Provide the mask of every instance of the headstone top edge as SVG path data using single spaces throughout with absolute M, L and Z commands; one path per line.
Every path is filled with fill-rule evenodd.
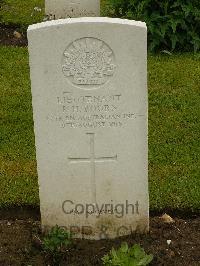
M 144 22 L 131 20 L 125 19 L 116 18 L 100 17 L 81 17 L 79 18 L 73 18 L 61 19 L 44 22 L 39 23 L 31 25 L 29 25 L 28 30 L 28 32 L 41 29 L 46 28 L 53 26 L 58 26 L 63 25 L 81 23 L 108 23 L 113 24 L 130 25 L 138 27 L 145 28 L 146 30 L 146 23 Z

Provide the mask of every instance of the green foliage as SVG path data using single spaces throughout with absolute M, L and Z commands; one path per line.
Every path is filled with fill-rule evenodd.
M 137 244 L 129 248 L 127 243 L 122 243 L 121 247 L 117 250 L 116 251 L 113 247 L 109 254 L 104 256 L 102 260 L 103 261 L 103 265 L 110 266 L 145 266 L 149 264 L 153 259 L 153 255 L 147 255 L 143 249 L 138 245 Z
M 67 247 L 71 245 L 72 241 L 71 240 L 71 234 L 66 231 L 62 228 L 56 225 L 56 226 L 52 228 L 48 235 L 44 238 L 43 243 L 43 248 L 45 252 L 46 252 L 53 257 L 54 262 L 58 262 L 61 258 L 63 253 Z
M 152 52 L 160 49 L 184 51 L 194 51 L 196 52 L 200 50 L 200 0 L 163 0 L 165 1 L 157 0 L 107 0 L 106 11 L 108 15 L 125 18 L 145 21 L 148 28 L 148 34 L 149 48 Z

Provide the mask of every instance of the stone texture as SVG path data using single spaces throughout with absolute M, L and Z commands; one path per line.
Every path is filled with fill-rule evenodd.
M 45 0 L 45 12 L 50 18 L 55 19 L 63 18 L 82 17 L 89 17 L 100 16 L 100 0 L 49 0 Z
M 141 22 L 107 18 L 80 18 L 53 21 L 30 26 L 28 32 L 34 118 L 38 173 L 39 177 L 41 214 L 43 227 L 50 227 L 57 224 L 75 232 L 76 236 L 93 239 L 110 238 L 128 234 L 135 230 L 143 232 L 148 231 L 149 219 L 148 183 L 147 112 L 147 36 L 146 25 Z

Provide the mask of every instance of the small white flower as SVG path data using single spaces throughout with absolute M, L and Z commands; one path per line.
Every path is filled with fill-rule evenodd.
M 167 244 L 170 245 L 172 241 L 173 240 L 167 240 Z
M 34 7 L 34 11 L 41 12 L 43 10 L 39 7 Z

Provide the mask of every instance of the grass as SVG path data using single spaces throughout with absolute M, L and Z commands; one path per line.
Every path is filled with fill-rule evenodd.
M 200 102 L 200 59 L 199 55 L 185 54 L 186 55 L 162 56 L 149 56 L 148 64 L 149 70 L 149 169 L 150 191 L 150 200 L 151 210 L 171 209 L 188 210 L 196 211 L 200 210 L 200 112 L 199 106 Z M 14 205 L 39 205 L 36 165 L 31 100 L 31 94 L 29 76 L 28 57 L 27 48 L 0 47 L 0 92 L 1 140 L 0 155 L 2 174 L 0 178 L 0 207 L 6 207 Z
M 0 187 L 0 206 L 19 205 L 35 205 L 39 203 L 38 194 L 34 141 L 33 126 L 31 99 L 27 50 L 23 48 L 9 48 L 0 46 L 0 107 L 0 116 L 1 120 L 0 129 L 0 162 L 1 166 Z
M 44 0 L 4 0 L 0 0 L 0 6 L 2 6 L 0 9 L 0 23 L 7 24 L 15 24 L 19 25 L 22 29 L 27 28 L 28 25 L 43 21 L 44 15 Z M 41 8 L 41 13 L 33 9 L 37 7 Z
M 150 106 L 149 115 L 149 165 L 151 209 L 157 209 L 170 208 L 196 210 L 200 210 L 200 107 L 200 59 L 199 55 L 185 54 L 167 57 L 167 56 L 149 57 L 149 102 Z

